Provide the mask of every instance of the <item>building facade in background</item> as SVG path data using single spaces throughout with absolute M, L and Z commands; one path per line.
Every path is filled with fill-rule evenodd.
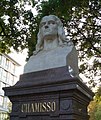
M 4 92 L 2 88 L 5 87 L 11 86 L 15 84 L 18 80 L 18 77 L 16 73 L 17 67 L 21 65 L 18 63 L 9 56 L 5 54 L 0 54 L 0 120 L 2 120 L 8 115 L 6 114 L 9 110 L 9 106 L 10 102 L 9 100 L 5 95 L 4 97 Z

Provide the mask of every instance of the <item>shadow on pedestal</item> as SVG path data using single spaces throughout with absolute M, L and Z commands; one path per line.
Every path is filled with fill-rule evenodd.
M 76 77 L 71 77 L 68 71 L 67 67 L 62 67 L 58 68 L 52 69 L 42 71 L 24 74 L 20 76 L 20 81 L 18 81 L 16 85 L 12 86 L 13 87 L 4 88 L 5 93 L 6 97 L 7 95 L 11 101 L 13 105 L 12 108 L 12 112 L 10 116 L 10 119 L 13 120 L 88 120 L 89 118 L 87 111 L 87 107 L 90 101 L 94 95 L 90 89 Z

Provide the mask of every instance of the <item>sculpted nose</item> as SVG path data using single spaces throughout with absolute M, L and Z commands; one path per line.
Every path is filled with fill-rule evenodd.
M 47 29 L 49 27 L 47 23 L 45 25 L 45 29 Z

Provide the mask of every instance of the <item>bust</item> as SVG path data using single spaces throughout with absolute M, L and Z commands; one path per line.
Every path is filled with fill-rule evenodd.
M 66 40 L 65 33 L 63 27 L 63 25 L 59 18 L 57 16 L 53 15 L 51 15 L 43 17 L 40 23 L 39 28 L 38 38 L 36 47 L 36 51 L 34 51 L 34 54 L 38 54 L 36 53 L 39 52 L 41 50 L 45 50 L 52 49 L 58 46 L 67 44 L 69 42 Z
M 72 76 L 78 76 L 79 73 L 78 68 L 78 61 L 77 52 L 73 44 L 70 40 L 66 39 L 65 33 L 62 22 L 61 21 L 57 16 L 53 15 L 51 15 L 43 17 L 40 23 L 39 27 L 39 31 L 37 36 L 37 40 L 36 49 L 33 53 L 29 60 L 26 64 L 24 68 L 24 73 L 26 73 L 38 71 L 45 70 L 53 68 L 64 67 L 62 66 L 67 66 Z

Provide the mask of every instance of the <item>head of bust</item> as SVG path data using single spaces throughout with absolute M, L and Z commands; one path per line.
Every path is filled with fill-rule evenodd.
M 44 41 L 47 40 L 51 39 L 52 40 L 57 39 L 58 45 L 59 46 L 66 44 L 67 42 L 63 26 L 63 24 L 59 18 L 57 16 L 53 15 L 51 15 L 43 17 L 40 23 L 39 27 L 39 31 L 37 37 L 36 52 L 33 52 L 37 54 L 37 53 L 43 49 L 44 49 Z

